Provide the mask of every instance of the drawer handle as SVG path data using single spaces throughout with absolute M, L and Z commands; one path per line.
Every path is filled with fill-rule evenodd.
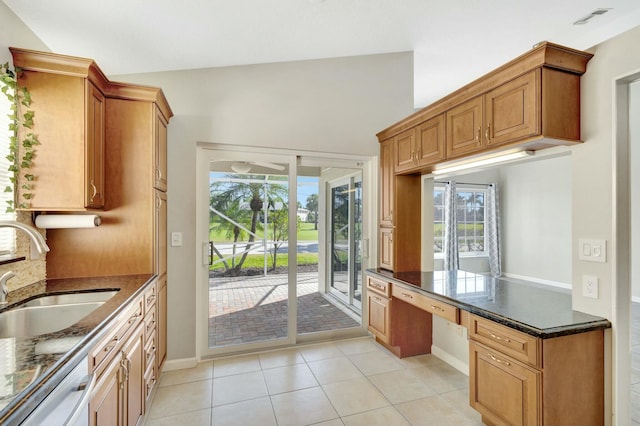
M 402 296 L 409 299 L 413 299 L 413 296 L 411 294 L 405 293 L 401 293 Z
M 492 336 L 491 337 L 499 341 L 503 341 L 507 343 L 511 343 L 511 340 L 507 338 L 505 338 L 498 336 L 491 332 L 488 333 Z
M 432 310 L 437 310 L 443 312 L 446 310 L 438 306 L 432 305 L 431 306 Z
M 487 353 L 490 358 L 494 361 L 498 363 L 503 364 L 507 366 L 510 366 L 511 364 L 510 362 L 501 360 L 497 358 L 490 353 Z

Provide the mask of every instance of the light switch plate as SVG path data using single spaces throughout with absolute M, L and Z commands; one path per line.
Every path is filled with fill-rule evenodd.
M 180 246 L 182 246 L 182 233 L 180 232 L 172 232 L 171 235 L 171 246 L 175 247 Z
M 578 255 L 580 260 L 595 262 L 606 262 L 606 240 L 590 239 L 579 239 Z

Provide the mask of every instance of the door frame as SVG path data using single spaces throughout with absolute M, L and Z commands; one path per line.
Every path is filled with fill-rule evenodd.
M 336 330 L 302 335 L 297 335 L 297 322 L 295 316 L 297 309 L 297 299 L 295 290 L 297 271 L 295 256 L 289 257 L 289 314 L 288 337 L 283 339 L 218 348 L 212 351 L 208 346 L 208 281 L 209 277 L 208 262 L 208 242 L 202 238 L 208 234 L 208 203 L 203 202 L 208 199 L 209 186 L 202 183 L 208 182 L 209 162 L 212 152 L 230 159 L 247 160 L 247 152 L 253 156 L 259 155 L 262 160 L 270 161 L 267 157 L 275 158 L 272 162 L 281 162 L 284 156 L 289 162 L 289 202 L 297 204 L 297 195 L 296 190 L 298 165 L 331 164 L 338 167 L 362 168 L 363 189 L 363 210 L 369 214 L 363 221 L 363 269 L 377 267 L 378 252 L 376 243 L 378 212 L 378 179 L 379 161 L 378 156 L 360 156 L 344 154 L 312 152 L 308 151 L 223 144 L 206 142 L 196 142 L 196 194 L 195 253 L 194 266 L 196 270 L 196 359 L 201 360 L 234 353 L 243 353 L 291 346 L 334 338 L 345 338 L 365 335 L 367 329 L 366 321 L 362 321 L 362 326 L 357 329 Z M 289 243 L 297 247 L 297 235 L 289 229 Z M 290 221 L 296 222 L 296 209 L 290 209 Z M 368 315 L 366 303 L 362 303 L 362 318 Z M 319 279 L 326 279 L 323 272 L 319 272 Z M 366 297 L 365 288 L 363 284 L 363 301 Z

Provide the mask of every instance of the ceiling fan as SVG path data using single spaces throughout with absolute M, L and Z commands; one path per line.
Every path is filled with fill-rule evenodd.
M 259 166 L 280 171 L 285 170 L 285 167 L 281 165 L 269 162 L 263 161 L 242 161 L 238 162 L 231 163 L 231 168 L 234 172 L 239 173 L 248 173 L 251 169 L 251 165 Z

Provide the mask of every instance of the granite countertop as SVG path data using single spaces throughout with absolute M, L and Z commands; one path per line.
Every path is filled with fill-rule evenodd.
M 38 296 L 65 293 L 72 293 L 101 290 L 118 290 L 118 293 L 93 312 L 73 325 L 58 332 L 29 337 L 0 338 L 0 424 L 16 424 L 29 414 L 64 377 L 80 362 L 84 362 L 90 348 L 107 332 L 106 325 L 121 312 L 128 303 L 144 291 L 145 286 L 155 277 L 151 274 L 121 276 L 63 279 L 50 280 L 39 282 L 18 291 L 10 293 L 8 297 L 9 305 L 0 310 L 0 313 Z M 47 345 L 51 350 L 41 350 Z
M 418 289 L 430 296 L 481 317 L 486 318 L 539 338 L 548 338 L 600 329 L 610 328 L 611 324 L 607 319 L 573 310 L 571 293 L 567 290 L 511 278 L 494 278 L 489 276 L 462 271 L 435 271 L 431 272 L 419 271 L 395 273 L 381 269 L 369 269 L 368 273 L 396 284 L 413 289 Z

